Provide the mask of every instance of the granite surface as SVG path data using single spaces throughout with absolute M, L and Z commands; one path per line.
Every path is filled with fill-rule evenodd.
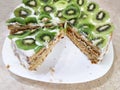
M 66 85 L 62 84 L 53 84 L 45 83 L 34 81 L 19 77 L 9 72 L 5 66 L 4 65 L 2 59 L 2 49 L 5 38 L 6 37 L 8 33 L 7 28 L 5 25 L 5 22 L 9 17 L 11 13 L 16 6 L 20 4 L 21 0 L 0 0 L 0 90 L 120 90 L 120 54 L 120 18 L 120 0 L 93 0 L 95 1 L 101 4 L 99 5 L 104 8 L 106 10 L 110 12 L 112 22 L 113 22 L 115 26 L 115 30 L 113 36 L 114 51 L 115 51 L 114 63 L 112 67 L 108 73 L 101 78 L 100 78 L 96 80 L 85 83 L 79 84 L 70 84 Z

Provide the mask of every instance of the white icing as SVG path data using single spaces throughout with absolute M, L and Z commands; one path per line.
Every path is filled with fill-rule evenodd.
M 60 23 L 60 19 L 59 18 L 54 16 L 54 14 L 50 14 L 50 15 L 52 18 L 52 20 L 51 20 L 54 25 L 58 25 Z

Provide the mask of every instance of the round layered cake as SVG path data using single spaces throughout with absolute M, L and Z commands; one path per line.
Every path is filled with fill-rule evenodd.
M 59 42 L 65 36 L 66 36 L 88 57 L 91 62 L 91 63 L 95 63 L 95 64 L 101 61 L 106 53 L 109 43 L 111 39 L 113 30 L 114 28 L 110 20 L 110 16 L 109 15 L 106 11 L 99 7 L 99 5 L 92 1 L 84 0 L 33 0 L 23 0 L 21 4 L 17 7 L 15 9 L 12 14 L 10 19 L 8 20 L 7 21 L 8 28 L 10 31 L 9 39 L 11 39 L 12 46 L 14 51 L 16 55 L 19 59 L 22 65 L 29 69 L 30 70 L 35 70 L 39 64 L 40 66 L 47 56 L 52 50 L 58 41 Z

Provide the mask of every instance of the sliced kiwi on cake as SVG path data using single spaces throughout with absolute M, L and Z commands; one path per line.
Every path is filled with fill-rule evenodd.
M 78 17 L 80 16 L 80 12 L 79 7 L 75 4 L 71 4 L 69 5 L 64 9 L 62 15 L 63 13 L 63 17 L 65 17 L 67 19 Z
M 93 37 L 92 31 L 96 28 L 95 27 L 93 24 L 89 23 L 85 23 L 81 24 L 81 23 L 77 25 L 78 33 L 80 33 L 84 36 L 89 40 L 91 40 Z
M 105 21 L 109 20 L 110 16 L 109 16 L 108 12 L 107 12 L 103 10 L 100 10 L 94 14 L 93 18 L 94 22 L 98 23 L 107 22 Z
M 29 35 L 30 34 L 30 30 L 25 30 L 27 31 L 19 31 L 13 34 L 11 34 L 8 36 L 10 39 L 17 38 L 23 38 Z
M 25 25 L 25 22 L 23 18 L 19 17 L 15 17 L 13 18 L 12 18 L 8 20 L 7 19 L 7 23 L 6 21 L 7 25 L 11 24 L 15 24 L 16 23 L 21 25 Z
M 77 26 L 78 20 L 78 18 L 72 18 L 67 20 L 70 25 L 71 23 L 71 26 Z
M 49 42 L 54 39 L 54 38 L 56 34 L 56 32 L 43 31 L 42 31 L 38 34 L 37 35 L 35 38 L 39 43 L 44 43 Z
M 33 13 L 32 12 L 30 9 L 29 9 L 22 6 L 17 8 L 14 10 L 14 15 L 17 17 L 21 17 L 25 18 Z
M 94 13 L 98 11 L 99 9 L 99 5 L 97 3 L 93 2 L 88 2 L 84 7 L 85 11 L 86 11 L 90 13 Z
M 47 4 L 53 3 L 52 2 L 52 0 L 39 0 L 42 5 Z
M 98 25 L 94 31 L 96 34 L 104 35 L 107 34 L 105 35 L 112 33 L 112 32 L 114 29 L 113 25 L 111 23 L 108 23 L 104 24 Z
M 27 6 L 31 7 L 32 8 L 37 8 L 40 4 L 39 0 L 23 0 L 22 2 Z
M 66 19 L 63 15 L 63 10 L 58 10 L 55 12 L 55 16 L 59 18 L 60 20 L 64 22 L 65 20 L 66 22 Z
M 55 16 L 59 18 L 63 18 L 62 11 L 64 10 L 59 10 L 55 13 L 56 15 Z
M 81 14 L 79 19 L 82 20 L 84 20 L 89 18 L 89 14 L 82 11 L 81 10 Z
M 26 17 L 25 19 L 25 23 L 28 24 L 37 24 L 38 22 L 37 18 L 35 17 Z
M 43 4 L 40 10 L 40 12 L 44 12 L 49 13 L 47 14 L 54 13 L 56 11 L 56 7 L 55 9 L 54 5 L 50 4 L 45 4 L 44 6 Z
M 73 0 L 73 2 L 78 3 L 76 4 L 80 7 L 86 5 L 87 1 L 88 0 Z
M 46 46 L 43 46 L 45 45 L 36 47 L 34 51 L 37 53 L 38 52 L 43 48 Z
M 54 6 L 55 6 L 57 10 L 63 10 L 65 7 L 66 9 L 66 7 L 68 4 L 69 3 L 65 0 L 61 0 L 54 2 Z
M 41 13 L 38 19 L 41 21 L 39 22 L 47 22 L 51 20 L 52 18 L 49 14 L 45 12 L 41 12 Z
M 93 45 L 98 46 L 96 47 L 102 48 L 106 46 L 108 41 L 107 37 L 105 36 L 97 36 L 93 38 L 92 41 Z
M 30 30 L 29 36 L 32 36 L 37 34 L 43 29 L 40 28 L 36 29 Z
M 35 44 L 35 39 L 31 38 L 26 38 L 24 39 L 19 39 L 15 41 L 16 44 L 18 48 L 22 49 L 23 50 L 29 50 L 34 49 L 38 46 Z

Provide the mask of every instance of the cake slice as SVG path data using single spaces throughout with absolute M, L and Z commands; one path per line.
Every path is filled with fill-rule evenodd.
M 64 30 L 56 26 L 54 26 L 54 29 L 47 28 L 45 27 L 46 28 L 41 28 L 30 30 L 19 31 L 19 32 L 12 34 L 9 35 L 9 39 L 10 38 L 12 43 L 12 47 L 16 56 L 17 56 L 21 63 L 24 67 L 30 69 L 28 70 L 32 70 L 36 69 L 37 66 L 42 64 L 42 63 L 50 52 L 51 52 L 53 48 L 60 39 L 64 37 Z

